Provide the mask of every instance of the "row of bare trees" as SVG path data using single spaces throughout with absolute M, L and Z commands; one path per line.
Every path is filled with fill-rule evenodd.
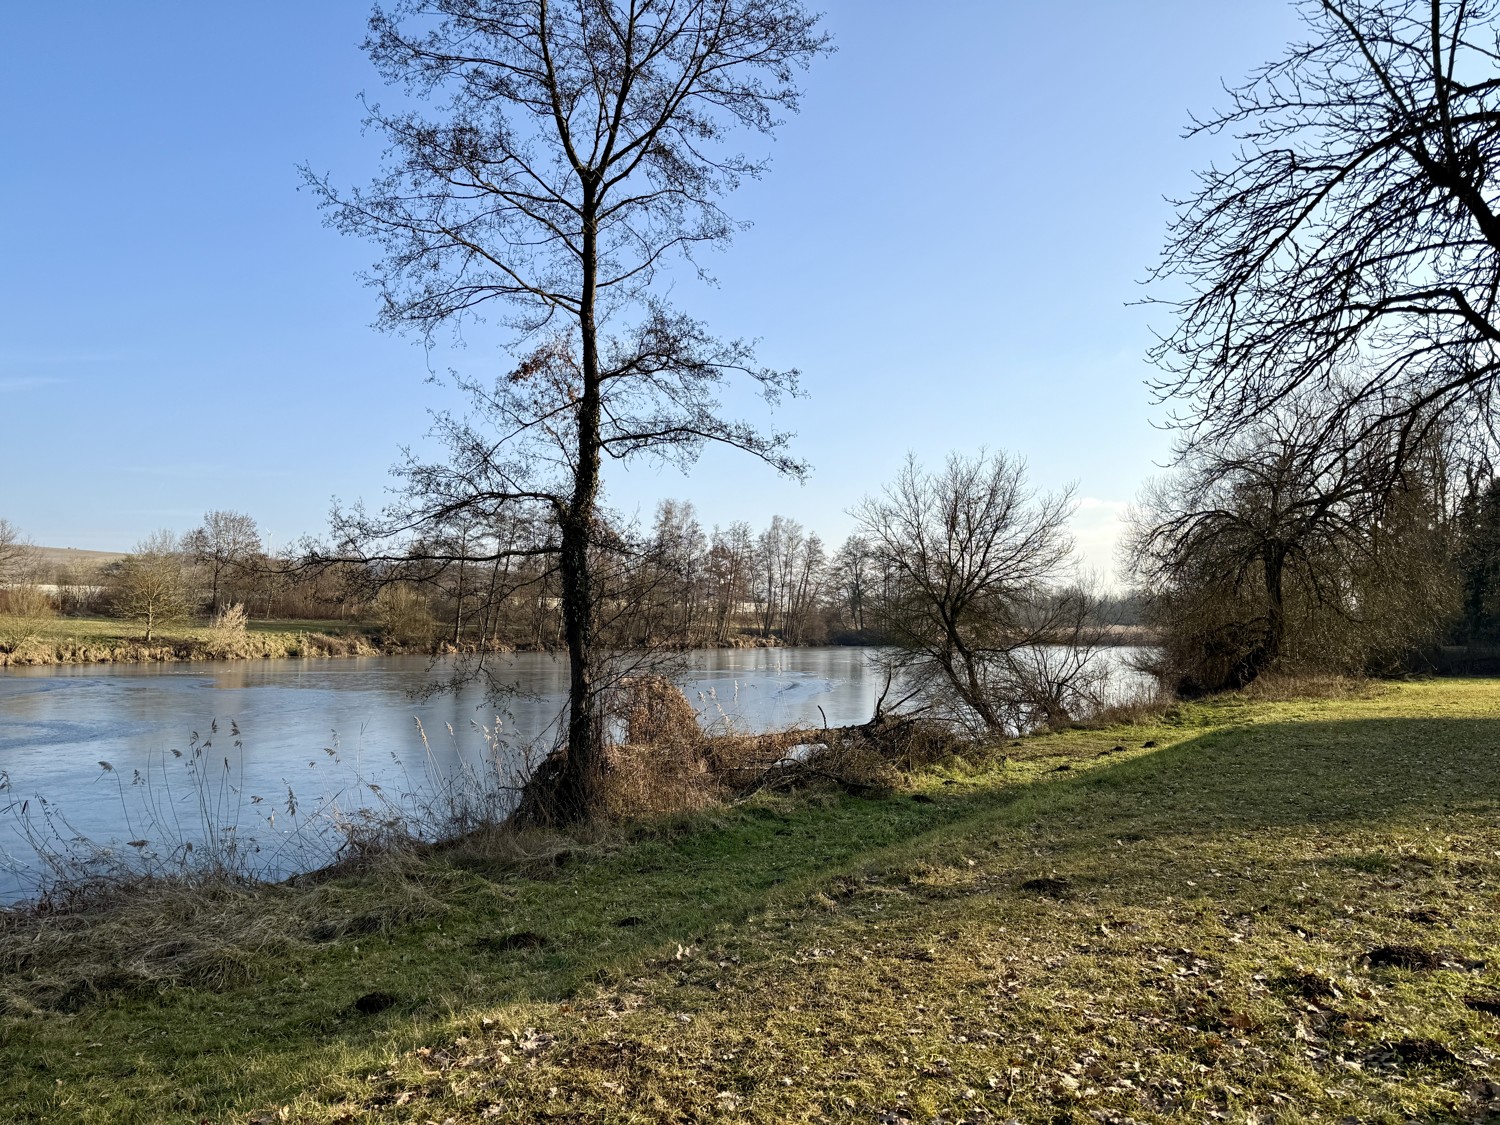
M 596 585 L 607 622 L 600 635 L 611 647 L 675 649 L 723 645 L 877 643 L 883 635 L 869 608 L 882 576 L 866 535 L 856 533 L 831 555 L 819 534 L 780 514 L 758 531 L 744 520 L 705 529 L 692 503 L 669 499 L 660 503 L 649 525 L 599 522 L 595 566 L 606 572 Z M 552 528 L 545 522 L 506 521 L 497 529 L 466 519 L 459 528 L 411 539 L 398 551 L 382 540 L 376 552 L 349 531 L 335 549 L 323 548 L 310 555 L 307 573 L 339 577 L 355 616 L 379 619 L 381 608 L 400 602 L 412 640 L 417 632 L 462 649 L 554 648 L 563 646 L 562 585 L 550 547 Z
M 163 625 L 195 617 L 215 617 L 233 603 L 258 616 L 325 618 L 347 616 L 351 608 L 346 593 L 352 586 L 340 575 L 309 571 L 290 554 L 277 558 L 267 554 L 254 518 L 227 509 L 207 512 L 201 525 L 181 537 L 164 528 L 145 537 L 126 556 L 110 562 L 62 561 L 28 543 L 14 525 L 0 519 L 0 614 L 33 622 L 56 613 L 111 615 L 140 623 L 145 641 L 156 639 Z

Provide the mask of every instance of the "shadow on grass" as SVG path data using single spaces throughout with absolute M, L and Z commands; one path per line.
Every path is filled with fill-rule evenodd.
M 0 1019 L 0 1103 L 27 1106 L 18 1120 L 157 1121 L 169 1114 L 192 1120 L 239 1105 L 264 1105 L 304 1088 L 332 1069 L 373 1065 L 386 1051 L 417 1045 L 455 1012 L 563 999 L 688 944 L 776 903 L 804 896 L 818 881 L 868 854 L 915 838 L 995 804 L 992 795 L 972 792 L 925 805 L 908 800 L 799 800 L 720 813 L 717 827 L 635 842 L 615 857 L 567 865 L 547 879 L 520 879 L 453 850 L 407 875 L 431 883 L 448 907 L 427 921 L 321 945 L 301 943 L 272 963 L 257 964 L 255 983 L 218 992 L 180 987 L 152 996 L 110 994 L 78 1011 Z M 380 882 L 355 880 L 334 889 L 347 911 L 379 903 Z
M 1099 816 L 1131 815 L 1141 824 L 1171 835 L 1198 829 L 1241 830 L 1301 826 L 1343 826 L 1368 821 L 1408 820 L 1457 811 L 1500 807 L 1500 720 L 1432 718 L 1273 722 L 1214 731 L 1152 754 L 1089 772 L 1066 784 L 1076 793 L 1094 797 L 1092 813 Z

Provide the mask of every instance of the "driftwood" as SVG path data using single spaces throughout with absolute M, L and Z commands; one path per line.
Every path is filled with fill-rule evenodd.
M 738 801 L 762 791 L 793 787 L 811 780 L 829 781 L 854 796 L 868 796 L 891 791 L 890 771 L 911 769 L 961 753 L 969 744 L 946 723 L 924 716 L 881 713 L 864 723 L 751 737 L 750 742 L 763 750 L 742 760 L 739 784 L 733 786 Z M 786 752 L 795 747 L 805 748 L 799 755 Z

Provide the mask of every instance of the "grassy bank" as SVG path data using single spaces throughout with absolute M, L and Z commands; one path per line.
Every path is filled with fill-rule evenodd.
M 35 622 L 35 631 L 16 652 L 0 651 L 0 668 L 97 663 L 134 663 L 258 659 L 292 659 L 409 654 L 424 655 L 450 654 L 459 650 L 449 642 L 400 644 L 382 636 L 369 624 L 322 620 L 289 620 L 251 621 L 244 634 L 228 637 L 206 623 L 165 627 L 149 644 L 142 639 L 139 623 L 101 617 L 52 617 Z M 780 647 L 780 641 L 744 634 L 733 637 L 727 644 L 706 647 L 753 648 Z
M 484 839 L 316 886 L 146 896 L 104 914 L 7 920 L 0 937 L 0 1104 L 14 1121 L 601 1122 L 692 1121 L 1488 1121 L 1500 1101 L 1500 682 L 1448 681 L 1377 689 L 1358 697 L 1295 702 L 1227 701 L 1184 707 L 1156 724 L 1044 736 L 1007 748 L 1008 760 L 950 764 L 878 799 L 819 792 L 769 797 L 679 822 L 570 840 L 549 837 Z
M 15 653 L 0 652 L 0 667 L 96 663 L 138 663 L 228 659 L 299 658 L 376 655 L 388 649 L 356 625 L 333 621 L 254 621 L 240 636 L 226 637 L 206 624 L 196 625 L 173 624 L 148 643 L 143 641 L 138 623 L 102 617 L 55 617 L 38 621 L 34 634 Z

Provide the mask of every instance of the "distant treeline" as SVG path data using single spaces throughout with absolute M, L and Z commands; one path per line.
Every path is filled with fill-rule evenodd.
M 219 616 L 226 608 L 240 605 L 251 619 L 336 621 L 363 626 L 382 643 L 405 647 L 505 650 L 560 648 L 564 623 L 554 556 L 544 551 L 530 557 L 515 552 L 518 544 L 535 540 L 545 545 L 547 530 L 510 523 L 500 529 L 462 528 L 453 543 L 411 542 L 396 559 L 307 546 L 277 555 L 267 553 L 253 517 L 217 510 L 186 537 L 157 532 L 122 559 L 105 563 L 55 562 L 25 547 L 11 529 L 0 591 L 0 614 L 25 618 L 47 613 L 111 616 L 140 622 L 147 639 L 178 620 Z M 599 568 L 612 611 L 609 637 L 619 645 L 659 647 L 875 644 L 883 639 L 871 608 L 892 584 L 864 538 L 854 534 L 831 552 L 820 535 L 780 515 L 759 531 L 743 520 L 705 530 L 691 503 L 666 499 L 647 528 L 611 527 Z M 1093 602 L 1099 624 L 1130 626 L 1141 622 L 1141 600 L 1134 595 L 1096 597 Z

